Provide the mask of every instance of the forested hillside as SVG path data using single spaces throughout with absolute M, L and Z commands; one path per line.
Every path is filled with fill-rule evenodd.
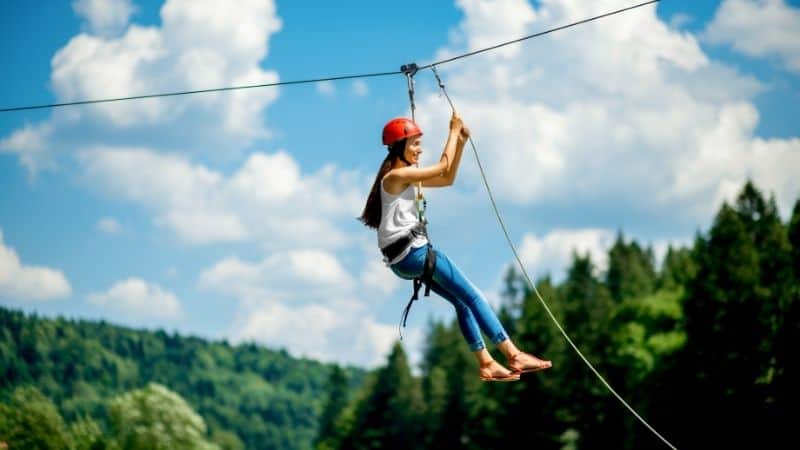
M 610 250 L 608 269 L 600 273 L 588 255 L 575 255 L 565 280 L 557 284 L 546 278 L 538 281 L 538 290 L 585 355 L 636 410 L 678 448 L 780 448 L 795 440 L 792 418 L 800 412 L 798 391 L 800 324 L 800 200 L 795 204 L 789 223 L 783 223 L 774 203 L 748 182 L 733 205 L 722 205 L 709 231 L 698 233 L 691 248 L 670 248 L 662 265 L 656 267 L 652 250 L 620 235 Z M 463 342 L 456 323 L 434 324 L 428 332 L 421 377 L 412 377 L 403 347 L 396 345 L 385 366 L 369 377 L 357 396 L 347 403 L 333 396 L 340 413 L 324 420 L 317 449 L 440 449 L 451 448 L 484 449 L 523 448 L 550 449 L 657 449 L 668 448 L 612 397 L 566 343 L 520 275 L 512 270 L 506 275 L 505 304 L 500 317 L 522 348 L 553 360 L 553 369 L 540 373 L 523 375 L 521 382 L 488 384 L 479 381 L 476 364 Z
M 292 358 L 285 351 L 274 351 L 252 344 L 236 345 L 158 332 L 137 331 L 104 323 L 40 318 L 0 308 L 0 442 L 6 441 L 10 448 L 190 448 L 218 447 L 228 449 L 311 449 L 324 401 L 326 385 L 334 367 L 313 361 Z M 346 385 L 345 394 L 361 383 L 364 374 L 358 369 L 335 369 Z M 150 440 L 129 434 L 137 426 Z M 153 446 L 159 441 L 165 446 Z
M 550 449 L 633 449 L 668 448 L 609 394 L 566 343 L 520 275 L 512 269 L 506 275 L 500 317 L 521 348 L 553 360 L 552 370 L 525 375 L 516 383 L 483 383 L 455 322 L 430 324 L 421 369 L 413 372 L 403 347 L 396 343 L 384 365 L 369 374 L 291 357 L 253 345 L 235 346 L 188 337 L 131 330 L 102 323 L 47 320 L 0 308 L 0 440 L 13 448 L 131 449 L 160 448 L 474 449 L 527 448 Z M 798 350 L 800 333 L 800 199 L 784 223 L 773 201 L 748 182 L 734 203 L 722 205 L 708 231 L 699 231 L 690 247 L 669 249 L 662 263 L 656 264 L 652 249 L 620 234 L 608 253 L 608 269 L 600 271 L 588 255 L 575 254 L 564 281 L 538 280 L 537 288 L 578 346 L 615 388 L 653 426 L 679 448 L 778 448 L 794 440 L 791 418 L 800 413 Z

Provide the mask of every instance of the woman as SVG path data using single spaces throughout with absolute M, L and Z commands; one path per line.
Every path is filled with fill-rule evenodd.
M 383 142 L 388 148 L 388 153 L 378 172 L 360 219 L 366 226 L 377 229 L 379 245 L 384 255 L 384 260 L 394 273 L 404 279 L 413 279 L 421 276 L 425 265 L 428 243 L 415 206 L 415 185 L 420 183 L 425 187 L 441 187 L 453 185 L 469 131 L 458 116 L 453 112 L 448 138 L 439 162 L 427 167 L 415 167 L 422 152 L 421 141 L 422 132 L 413 121 L 403 118 L 393 119 L 386 124 L 383 131 Z M 432 290 L 453 304 L 456 310 L 460 330 L 478 362 L 480 379 L 486 381 L 517 381 L 521 373 L 540 371 L 551 367 L 552 363 L 519 350 L 511 340 L 483 295 L 461 272 L 449 258 L 438 249 L 432 249 L 435 254 L 435 267 L 429 284 Z M 481 334 L 481 330 L 495 343 L 507 359 L 510 370 L 494 360 L 486 348 Z

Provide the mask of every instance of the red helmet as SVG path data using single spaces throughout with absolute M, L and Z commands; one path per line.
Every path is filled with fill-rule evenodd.
M 414 136 L 422 135 L 423 134 L 420 128 L 412 121 L 406 118 L 395 118 L 386 123 L 383 129 L 382 140 L 384 145 L 390 145 L 402 139 L 405 139 Z

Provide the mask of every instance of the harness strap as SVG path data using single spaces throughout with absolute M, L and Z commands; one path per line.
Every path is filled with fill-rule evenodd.
M 433 281 L 432 277 L 436 266 L 436 255 L 432 246 L 428 243 L 426 257 L 423 269 L 423 273 L 420 276 L 413 279 L 413 288 L 412 295 L 403 312 L 401 323 L 403 328 L 406 327 L 407 319 L 414 301 L 418 300 L 419 296 L 419 290 L 424 283 L 426 287 L 424 294 L 426 297 L 430 296 L 431 285 Z M 401 340 L 403 339 L 401 327 L 398 327 Z

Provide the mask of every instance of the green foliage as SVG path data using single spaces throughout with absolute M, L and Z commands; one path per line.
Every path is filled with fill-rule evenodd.
M 646 380 L 661 363 L 661 358 L 670 357 L 684 347 L 686 336 L 682 328 L 683 310 L 681 302 L 683 293 L 680 289 L 676 291 L 660 291 L 644 297 L 626 299 L 617 309 L 611 324 L 611 346 L 613 350 L 610 354 L 609 363 L 625 372 L 625 379 L 629 385 L 635 386 Z
M 552 370 L 523 376 L 519 383 L 481 383 L 474 360 L 456 324 L 430 323 L 418 377 L 413 375 L 402 347 L 397 343 L 383 366 L 370 373 L 290 359 L 284 352 L 271 352 L 250 344 L 235 347 L 167 334 L 136 332 L 103 324 L 47 321 L 0 309 L 0 442 L 26 439 L 24 448 L 224 448 L 315 448 L 319 450 L 383 448 L 466 449 L 518 447 L 546 449 L 663 448 L 662 444 L 612 397 L 567 344 L 540 302 L 539 293 L 578 347 L 633 408 L 680 448 L 737 448 L 748 444 L 747 436 L 757 436 L 757 448 L 772 448 L 788 441 L 800 401 L 800 359 L 793 347 L 800 339 L 800 200 L 796 203 L 788 224 L 782 222 L 773 198 L 767 199 L 748 182 L 733 205 L 722 205 L 708 233 L 699 233 L 691 248 L 669 248 L 660 268 L 656 269 L 651 250 L 620 235 L 609 252 L 609 271 L 600 274 L 588 255 L 574 255 L 565 280 L 555 285 L 550 278 L 540 279 L 534 291 L 512 268 L 505 273 L 500 317 L 520 348 L 554 361 Z M 152 385 L 140 390 L 147 382 L 161 382 L 172 391 Z
M 583 353 L 637 412 L 680 448 L 740 448 L 754 435 L 757 448 L 775 448 L 792 438 L 790 418 L 798 415 L 800 366 L 794 346 L 800 339 L 800 199 L 796 204 L 787 227 L 780 221 L 774 199 L 767 200 L 748 182 L 733 206 L 723 204 L 708 234 L 699 234 L 692 248 L 668 248 L 662 266 L 656 270 L 651 250 L 634 241 L 626 242 L 621 233 L 609 253 L 609 270 L 599 274 L 588 255 L 574 255 L 566 279 L 556 286 L 546 277 L 532 291 L 525 280 L 511 268 L 504 274 L 503 305 L 498 314 L 520 348 L 553 360 L 552 370 L 523 376 L 522 382 L 505 384 L 479 383 L 476 365 L 455 324 L 431 323 L 420 370 L 424 406 L 422 436 L 412 448 L 429 449 L 452 448 L 626 449 L 663 448 L 663 444 L 612 397 L 566 343 L 539 301 L 538 291 Z M 326 449 L 368 448 L 367 444 L 386 445 L 386 435 L 398 425 L 385 418 L 364 427 L 366 412 L 385 411 L 390 393 L 375 394 L 381 390 L 390 364 L 376 373 L 333 421 L 355 440 L 330 441 Z
M 69 427 L 69 431 L 72 441 L 72 448 L 75 450 L 92 450 L 106 448 L 111 448 L 115 446 L 115 442 L 111 439 L 106 437 L 98 423 L 88 417 L 78 417 Z
M 114 444 L 101 440 L 92 444 L 93 424 L 105 431 L 111 428 L 107 408 L 110 399 L 155 382 L 165 386 L 186 400 L 205 422 L 213 441 L 222 448 L 310 449 L 317 431 L 318 419 L 323 410 L 325 388 L 331 367 L 313 361 L 293 359 L 283 351 L 272 351 L 253 344 L 232 346 L 225 342 L 209 342 L 201 339 L 168 334 L 162 331 L 150 332 L 132 330 L 103 323 L 61 319 L 47 320 L 0 308 L 0 394 L 9 395 L 17 386 L 32 385 L 55 405 L 63 418 L 74 425 L 84 444 L 75 443 L 78 448 L 107 448 Z M 342 369 L 350 382 L 346 389 L 353 390 L 363 381 L 363 371 L 351 368 Z
M 11 449 L 17 448 L 35 450 L 62 450 L 70 447 L 70 437 L 63 419 L 53 403 L 34 387 L 18 387 L 11 392 L 7 399 L 0 403 L 0 442 L 6 442 Z
M 314 445 L 317 449 L 330 448 L 337 438 L 336 419 L 344 410 L 349 399 L 349 389 L 347 375 L 339 366 L 334 366 L 329 378 L 327 385 L 326 393 L 327 403 L 320 419 L 319 431 Z
M 389 356 L 385 367 L 377 371 L 363 402 L 359 404 L 355 412 L 354 422 L 348 434 L 342 440 L 342 447 L 356 449 L 369 449 L 373 448 L 390 449 L 402 449 L 413 448 L 421 438 L 422 424 L 420 420 L 423 408 L 419 381 L 412 377 L 405 352 L 400 344 L 396 343 Z
M 703 435 L 719 433 L 726 438 L 713 442 L 720 446 L 737 446 L 737 438 L 726 432 L 729 427 L 736 429 L 753 428 L 760 430 L 770 439 L 780 435 L 781 418 L 787 407 L 780 393 L 781 389 L 774 375 L 784 371 L 787 355 L 780 338 L 785 332 L 784 313 L 781 309 L 796 282 L 791 269 L 791 246 L 785 226 L 781 223 L 774 200 L 767 201 L 751 183 L 747 183 L 733 206 L 723 205 L 707 238 L 699 237 L 695 249 L 698 270 L 696 277 L 689 283 L 685 305 L 687 344 L 683 363 L 694 371 L 681 374 L 688 382 L 685 390 L 698 404 L 687 417 L 686 433 L 697 431 L 704 418 L 714 415 L 727 425 L 710 428 L 704 424 Z
M 609 251 L 609 266 L 606 276 L 606 285 L 613 299 L 618 303 L 624 299 L 647 295 L 653 292 L 657 281 L 653 258 L 652 249 L 642 249 L 636 241 L 625 243 L 623 235 L 620 231 L 615 242 Z
M 164 450 L 181 448 L 203 450 L 212 450 L 220 448 L 206 440 L 206 426 L 202 418 L 177 394 L 158 384 L 150 383 L 146 388 L 131 391 L 113 399 L 110 404 L 110 413 L 111 421 L 117 440 L 125 450 Z

